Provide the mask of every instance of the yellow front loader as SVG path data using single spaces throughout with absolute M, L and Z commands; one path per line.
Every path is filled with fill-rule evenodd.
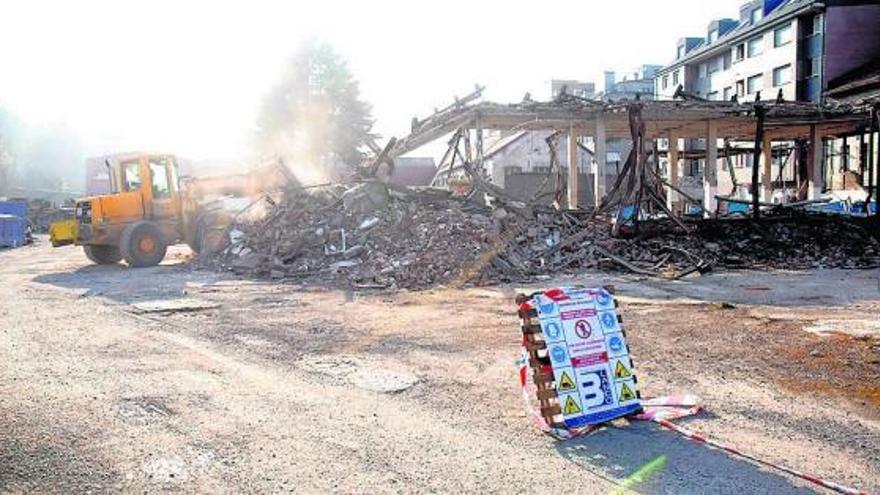
M 204 200 L 212 194 L 250 195 L 276 189 L 280 179 L 291 180 L 280 162 L 270 171 L 262 170 L 246 174 L 216 177 L 180 179 L 177 162 L 173 155 L 148 153 L 117 154 L 106 162 L 111 183 L 111 193 L 76 200 L 74 219 L 54 223 L 50 228 L 50 240 L 54 246 L 72 244 L 81 245 L 90 261 L 100 264 L 114 264 L 124 259 L 131 267 L 154 266 L 161 262 L 169 245 L 185 242 L 196 252 L 214 252 L 226 246 L 227 230 L 232 218 L 223 209 L 211 206 Z

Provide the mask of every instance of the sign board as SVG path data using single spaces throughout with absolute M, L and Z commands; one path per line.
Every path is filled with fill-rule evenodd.
M 530 302 L 536 312 L 552 369 L 555 387 L 565 426 L 575 428 L 602 423 L 640 411 L 641 407 L 635 374 L 613 296 L 604 289 L 554 289 L 533 295 Z

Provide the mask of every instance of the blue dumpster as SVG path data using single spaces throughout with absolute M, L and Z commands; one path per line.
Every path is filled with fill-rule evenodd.
M 20 217 L 14 215 L 4 214 L 0 214 L 0 247 L 18 247 L 24 245 L 26 240 L 27 221 Z

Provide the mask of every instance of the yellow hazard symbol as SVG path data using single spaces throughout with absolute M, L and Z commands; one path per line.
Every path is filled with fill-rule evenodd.
M 565 404 L 563 408 L 563 415 L 571 415 L 580 413 L 581 409 L 579 405 L 573 400 L 571 396 L 567 396 Z
M 614 372 L 614 377 L 619 379 L 622 378 L 628 378 L 632 376 L 632 374 L 625 366 L 622 361 L 617 361 L 617 363 Z
M 573 391 L 576 389 L 576 385 L 570 376 L 567 371 L 563 371 L 560 380 L 559 379 L 558 391 L 563 392 Z
M 623 402 L 630 401 L 636 399 L 636 395 L 635 394 L 626 383 L 623 383 L 621 387 L 620 393 L 620 397 L 619 402 Z

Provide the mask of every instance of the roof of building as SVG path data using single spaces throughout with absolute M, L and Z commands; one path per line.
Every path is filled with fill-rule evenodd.
M 494 142 L 484 153 L 484 159 L 488 159 L 507 148 L 510 145 L 514 143 L 527 134 L 527 131 L 519 131 L 503 137 Z
M 756 32 L 761 31 L 776 23 L 802 12 L 816 7 L 820 3 L 813 0 L 783 0 L 756 23 L 738 21 L 736 26 L 722 34 L 713 43 L 708 43 L 705 37 L 701 42 L 689 50 L 685 55 L 659 70 L 658 73 L 664 73 L 674 69 L 684 64 L 712 53 L 715 49 L 724 47 L 725 43 L 748 37 Z
M 829 88 L 826 93 L 828 97 L 848 101 L 866 100 L 864 101 L 876 101 L 880 100 L 880 57 L 867 63 L 829 82 Z

